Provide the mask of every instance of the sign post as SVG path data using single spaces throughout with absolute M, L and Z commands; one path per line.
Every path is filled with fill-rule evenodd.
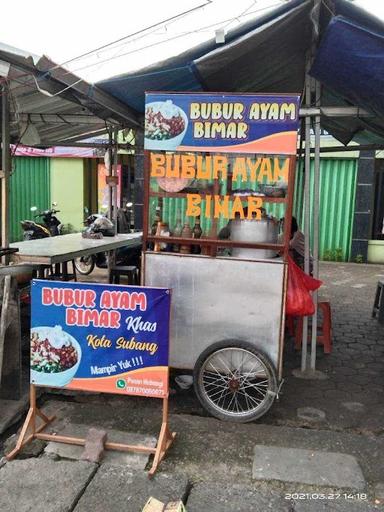
M 169 339 L 170 289 L 154 288 L 78 283 L 68 283 L 33 280 L 32 285 L 30 408 L 15 449 L 6 456 L 8 460 L 13 459 L 25 445 L 34 439 L 80 445 L 85 445 L 85 439 L 50 434 L 42 432 L 55 417 L 47 417 L 36 405 L 36 387 L 48 387 L 159 398 L 163 400 L 162 424 L 156 448 L 121 444 L 106 441 L 105 449 L 154 453 L 153 464 L 148 476 L 153 475 L 176 435 L 169 430 L 168 423 L 169 368 L 168 366 Z M 41 421 L 37 426 L 38 417 Z
M 165 93 L 146 93 L 144 148 L 151 151 L 201 152 L 214 153 L 232 153 L 296 155 L 297 147 L 297 133 L 299 118 L 300 94 L 277 94 L 187 93 Z

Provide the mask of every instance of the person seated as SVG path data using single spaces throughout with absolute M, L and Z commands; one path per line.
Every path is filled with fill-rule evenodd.
M 297 265 L 304 271 L 305 251 L 305 237 L 303 232 L 299 230 L 299 226 L 295 217 L 292 217 L 291 224 L 291 229 L 289 245 L 289 253 L 292 258 Z M 310 254 L 310 264 L 309 266 L 310 270 L 310 274 L 312 274 L 313 264 L 312 257 Z M 284 230 L 279 236 L 278 243 L 283 243 L 283 236 Z M 284 226 L 284 218 L 280 219 L 282 227 Z

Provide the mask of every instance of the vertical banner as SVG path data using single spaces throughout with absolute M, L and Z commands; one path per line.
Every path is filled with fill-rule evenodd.
M 108 209 L 109 186 L 107 185 L 106 180 L 108 174 L 106 166 L 103 164 L 98 164 L 98 211 L 101 213 L 106 213 Z M 118 163 L 117 168 L 118 183 L 117 186 L 117 202 L 120 207 L 121 204 L 121 194 L 122 172 L 122 166 Z
M 88 391 L 113 393 L 163 398 L 168 396 L 168 373 L 170 289 L 93 284 L 52 282 L 34 279 L 32 286 L 31 343 L 31 383 L 36 385 Z

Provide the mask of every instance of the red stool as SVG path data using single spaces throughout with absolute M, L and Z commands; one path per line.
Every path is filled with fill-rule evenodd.
M 330 302 L 328 301 L 322 301 L 318 303 L 318 311 L 321 311 L 322 315 L 322 323 L 320 323 L 318 317 L 318 322 L 317 343 L 324 346 L 324 353 L 330 354 L 332 350 L 332 322 Z M 303 332 L 303 317 L 297 317 L 297 322 L 295 330 L 295 349 L 299 349 L 301 348 Z M 311 329 L 309 329 L 309 336 L 311 333 Z

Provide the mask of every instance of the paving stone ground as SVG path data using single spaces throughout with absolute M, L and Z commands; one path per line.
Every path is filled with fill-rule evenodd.
M 347 454 L 297 448 L 288 448 L 260 445 L 256 445 L 254 449 L 254 456 L 252 478 L 258 480 L 275 480 L 303 484 L 353 489 L 359 491 L 365 490 L 366 483 L 360 467 L 355 457 Z
M 82 496 L 73 512 L 118 512 L 122 511 L 127 512 L 140 512 L 144 506 L 149 497 L 152 496 L 160 501 L 165 502 L 174 501 L 182 499 L 187 489 L 188 482 L 185 477 L 173 474 L 159 474 L 150 480 L 145 473 L 133 473 L 128 469 L 122 466 L 114 466 L 106 464 L 100 467 L 100 468 Z
M 27 460 L 17 460 L 7 463 L 0 471 L 0 512 L 71 512 L 77 501 L 96 470 L 96 465 L 88 462 L 74 462 L 62 461 L 56 462 L 49 459 L 38 459 L 34 458 Z
M 300 366 L 301 354 L 294 351 L 291 343 L 286 343 L 285 358 L 285 381 L 281 401 L 272 409 L 267 421 L 279 424 L 291 424 L 300 425 L 300 419 L 296 417 L 295 411 L 299 407 L 314 407 L 324 411 L 326 415 L 325 427 L 332 428 L 374 432 L 380 434 L 384 429 L 384 327 L 371 317 L 372 307 L 378 279 L 384 277 L 384 266 L 378 265 L 323 263 L 320 268 L 320 276 L 324 283 L 320 290 L 320 298 L 329 299 L 331 303 L 333 323 L 333 349 L 330 355 L 324 354 L 320 346 L 317 350 L 317 368 L 327 375 L 328 379 L 323 381 L 303 381 L 292 376 L 292 369 Z M 355 407 L 348 406 L 351 402 L 360 404 Z
M 232 481 L 225 486 L 214 482 L 212 483 L 198 483 L 193 487 L 187 502 L 188 512 L 305 512 L 378 512 L 381 508 L 365 500 L 360 500 L 347 493 L 340 496 L 336 493 L 321 494 L 316 492 L 291 499 L 298 493 L 281 492 L 255 488 L 248 485 L 233 485 Z
M 266 512 L 270 511 L 277 512 L 291 512 L 292 510 L 289 500 L 285 500 L 283 496 L 277 492 L 260 491 L 249 485 L 238 484 L 234 485 L 229 482 L 227 486 L 214 482 L 197 483 L 193 488 L 188 499 L 188 512 L 221 512 L 225 511 L 236 512 Z
M 333 352 L 325 356 L 320 346 L 317 350 L 317 367 L 327 378 L 323 380 L 305 380 L 294 377 L 292 371 L 300 367 L 301 354 L 294 351 L 292 340 L 286 340 L 284 359 L 284 384 L 281 398 L 264 417 L 254 423 L 243 425 L 224 423 L 208 417 L 199 404 L 192 390 L 179 390 L 173 381 L 172 385 L 177 392 L 170 399 L 170 425 L 178 434 L 174 444 L 153 481 L 148 480 L 143 463 L 128 467 L 124 462 L 105 460 L 100 466 L 77 460 L 52 460 L 36 446 L 24 455 L 32 458 L 4 464 L 2 443 L 5 439 L 0 437 L 0 512 L 102 512 L 140 511 L 150 495 L 164 501 L 179 498 L 191 488 L 187 503 L 187 512 L 253 512 L 272 510 L 279 512 L 371 512 L 383 506 L 384 458 L 384 328 L 370 317 L 377 280 L 384 275 L 384 266 L 324 263 L 321 267 L 321 277 L 324 282 L 320 296 L 331 300 L 333 319 Z M 135 433 L 152 438 L 160 433 L 161 403 L 157 400 L 118 396 L 70 394 L 43 395 L 40 402 L 47 412 L 57 412 L 58 419 L 54 426 L 57 430 L 70 431 L 74 425 Z M 278 482 L 272 478 L 260 481 L 251 480 L 255 445 L 275 448 L 280 458 L 283 449 L 319 450 L 354 457 L 361 468 L 366 484 L 362 495 L 356 492 L 343 494 L 343 490 L 301 482 Z M 316 409 L 322 414 L 298 414 L 298 409 Z

